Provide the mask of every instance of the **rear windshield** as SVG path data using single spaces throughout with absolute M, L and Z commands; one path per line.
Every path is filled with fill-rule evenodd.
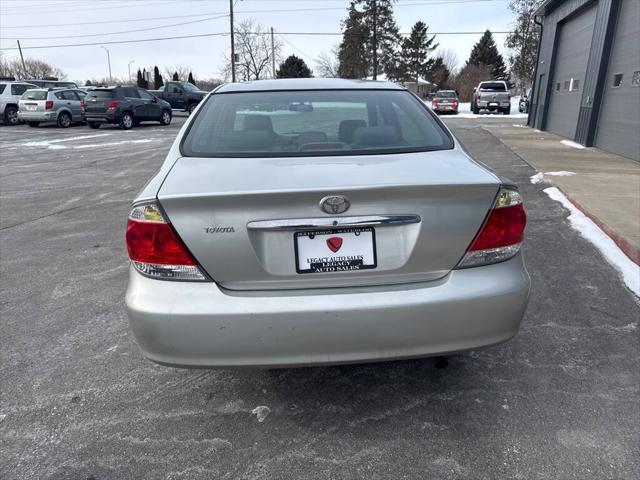
M 441 92 L 437 92 L 436 97 L 441 98 L 455 98 L 457 97 L 455 91 L 439 91 Z
M 453 147 L 452 140 L 423 104 L 408 92 L 397 90 L 324 90 L 320 91 L 283 91 L 227 93 L 212 95 L 200 111 L 182 143 L 182 154 L 189 156 L 220 157 L 277 157 L 324 155 L 353 155 L 377 153 L 397 153 L 446 149 Z
M 24 100 L 46 100 L 48 92 L 45 90 L 28 90 L 22 95 L 21 99 Z
M 480 84 L 480 90 L 489 91 L 505 92 L 506 90 L 506 86 L 504 83 L 498 82 L 486 82 Z
M 92 90 L 87 93 L 87 98 L 92 99 L 90 98 L 99 99 L 109 99 L 113 98 L 114 94 L 113 90 Z

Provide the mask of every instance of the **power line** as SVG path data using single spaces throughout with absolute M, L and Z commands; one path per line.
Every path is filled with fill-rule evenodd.
M 125 5 L 120 5 L 121 8 L 127 7 L 128 8 L 136 8 L 141 6 L 145 7 L 157 5 L 165 5 L 173 3 L 178 3 L 182 0 L 169 0 L 171 1 L 166 1 L 150 3 L 136 2 L 129 2 Z M 47 14 L 60 13 L 60 9 L 56 10 L 48 10 L 41 11 L 37 10 L 33 11 L 26 11 L 25 12 L 23 8 L 22 11 L 18 13 L 5 13 L 2 15 L 11 16 L 42 14 Z M 111 10 L 119 5 L 108 5 L 110 6 L 99 7 L 83 8 L 79 8 L 73 10 L 75 11 L 89 11 L 109 9 Z
M 147 31 L 191 24 L 198 23 L 221 18 L 228 17 L 228 15 L 219 15 L 221 16 L 210 17 L 202 19 L 172 24 L 158 26 L 139 29 L 122 31 L 90 34 L 65 36 L 47 37 L 1 37 L 0 40 L 20 39 L 21 40 L 44 40 L 76 38 L 90 37 L 94 37 L 106 35 L 114 35 L 130 33 Z
M 229 32 L 216 32 L 216 33 L 176 36 L 143 39 L 112 41 L 108 41 L 85 43 L 65 44 L 30 46 L 23 46 L 22 49 L 25 50 L 88 46 L 104 45 L 113 44 L 121 44 L 138 43 L 167 40 L 195 38 L 203 37 L 224 36 L 229 35 Z M 305 36 L 342 36 L 344 33 L 336 32 L 278 32 L 279 35 Z M 484 31 L 476 31 L 472 32 L 429 32 L 433 35 L 477 35 L 485 33 Z M 0 48 L 0 51 L 18 50 L 17 46 L 16 47 Z M 251 32 L 252 35 L 269 35 L 269 32 Z M 491 33 L 501 34 L 514 33 L 510 31 L 495 31 Z M 410 35 L 407 33 L 402 33 L 402 35 Z
M 129 19 L 70 23 L 29 25 L 15 26 L 11 25 L 1 27 L 4 29 L 29 28 L 36 28 L 83 25 L 89 25 L 130 22 L 136 22 L 165 19 L 189 18 L 223 14 L 226 12 L 213 12 L 176 16 L 170 16 L 139 19 Z M 292 13 L 308 11 L 342 10 L 346 11 L 346 7 L 343 6 L 339 7 L 323 7 L 301 8 L 277 9 L 236 11 L 236 15 L 256 13 Z M 415 2 L 404 4 L 395 4 L 394 8 L 417 6 L 461 4 L 492 2 L 504 2 L 507 0 L 444 0 L 440 1 L 434 0 L 429 1 Z

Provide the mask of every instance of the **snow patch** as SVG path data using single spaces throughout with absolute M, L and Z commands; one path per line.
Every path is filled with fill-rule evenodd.
M 536 184 L 540 183 L 544 181 L 544 174 L 541 172 L 538 173 L 530 177 L 530 181 L 532 184 Z
M 141 139 L 139 140 L 130 140 L 115 142 L 111 142 L 96 144 L 89 144 L 75 146 L 72 148 L 77 149 L 100 148 L 101 147 L 115 146 L 127 144 L 136 144 L 149 143 L 153 141 L 152 139 Z
M 590 219 L 573 205 L 560 190 L 555 187 L 550 187 L 543 190 L 550 198 L 562 204 L 570 213 L 568 218 L 572 227 L 576 230 L 586 239 L 594 245 L 603 255 L 605 259 L 621 273 L 623 280 L 627 286 L 636 296 L 640 297 L 640 267 L 630 260 L 615 243 L 612 239 L 608 236 Z
M 567 171 L 554 171 L 552 172 L 544 172 L 544 175 L 559 176 L 572 176 L 577 174 L 575 172 Z
M 37 141 L 29 142 L 22 144 L 22 146 L 31 147 L 38 147 L 42 146 L 44 147 L 48 147 L 54 144 L 73 141 L 102 137 L 112 135 L 111 133 L 106 133 L 104 134 L 99 134 L 78 136 L 65 138 L 54 140 Z
M 585 149 L 586 147 L 578 143 L 568 140 L 562 140 L 559 142 L 569 147 L 580 149 Z
M 542 182 L 545 180 L 545 176 L 549 175 L 550 176 L 572 176 L 577 174 L 575 172 L 567 171 L 554 171 L 550 172 L 540 172 L 530 177 L 531 184 L 537 184 Z
M 258 422 L 262 422 L 266 419 L 269 414 L 271 410 L 268 406 L 258 406 L 251 411 L 252 414 L 256 415 Z

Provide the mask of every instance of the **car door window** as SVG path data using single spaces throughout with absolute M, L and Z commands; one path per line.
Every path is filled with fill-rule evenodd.
M 1 95 L 4 91 L 6 87 L 6 84 L 0 84 L 0 93 Z
M 136 88 L 123 88 L 123 94 L 125 98 L 128 98 L 139 99 L 140 97 Z
M 144 90 L 138 89 L 138 92 L 139 96 L 142 100 L 153 101 L 153 100 L 155 97 L 146 91 Z
M 74 91 L 65 91 L 63 92 L 62 92 L 65 99 L 69 101 L 79 101 L 79 99 Z
M 59 100 L 64 100 L 65 98 L 63 94 L 63 92 L 57 92 L 53 95 Z
M 79 90 L 76 90 L 75 92 L 77 96 L 78 96 L 80 100 L 82 100 L 86 97 L 87 93 L 83 91 Z
M 169 92 L 178 94 L 182 93 L 182 89 L 179 86 L 175 85 L 171 85 L 170 88 Z
M 30 85 L 18 84 L 14 84 L 12 85 L 11 86 L 11 94 L 14 95 L 22 95 L 27 89 L 32 88 Z

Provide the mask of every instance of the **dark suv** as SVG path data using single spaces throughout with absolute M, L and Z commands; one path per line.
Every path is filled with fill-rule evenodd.
M 119 86 L 115 87 L 103 87 L 90 90 L 84 100 L 84 107 L 86 115 L 86 121 L 91 128 L 99 128 L 102 123 L 119 124 L 122 129 L 129 129 L 145 121 L 157 121 L 164 125 L 169 125 L 172 118 L 171 107 L 169 103 L 156 97 L 144 89 L 130 86 Z

